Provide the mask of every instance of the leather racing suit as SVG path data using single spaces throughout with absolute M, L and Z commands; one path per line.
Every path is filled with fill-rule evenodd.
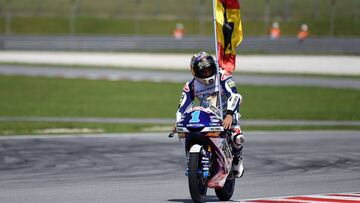
M 223 118 L 228 114 L 232 115 L 232 119 L 233 118 L 231 127 L 232 133 L 231 137 L 232 143 L 232 149 L 234 157 L 233 166 L 233 170 L 237 172 L 235 175 L 237 178 L 242 176 L 244 169 L 242 163 L 242 153 L 243 149 L 244 137 L 241 131 L 240 124 L 240 116 L 239 112 L 240 104 L 242 100 L 242 96 L 238 92 L 234 80 L 230 74 L 222 70 L 221 69 L 219 73 L 220 77 L 220 85 L 221 97 L 223 108 Z M 194 78 L 187 82 L 184 87 L 182 93 L 178 110 L 176 114 L 176 121 L 178 122 L 181 118 L 183 113 L 187 111 L 188 108 L 191 108 L 196 97 L 199 101 L 199 105 L 206 108 L 211 105 L 218 106 L 211 103 L 216 101 L 215 83 L 207 85 L 201 83 Z
M 239 109 L 242 97 L 238 92 L 234 81 L 231 75 L 225 71 L 221 70 L 219 71 L 220 79 L 221 97 L 223 108 L 223 118 L 228 114 L 232 115 L 233 119 L 231 129 L 233 132 L 231 136 L 233 143 L 232 142 L 234 156 L 240 158 L 242 153 L 244 138 L 240 126 L 240 118 Z M 176 121 L 178 122 L 181 118 L 183 113 L 189 108 L 191 108 L 196 97 L 199 101 L 201 107 L 209 107 L 214 100 L 216 100 L 215 83 L 207 85 L 201 83 L 194 78 L 187 82 L 184 87 L 182 93 L 178 110 L 176 114 Z
M 215 83 L 207 85 L 201 83 L 194 78 L 192 80 L 188 81 L 185 85 L 183 89 L 181 98 L 178 110 L 176 114 L 176 120 L 179 121 L 183 113 L 189 108 L 193 105 L 195 98 L 199 99 L 199 105 L 205 108 L 211 106 L 212 98 L 216 95 L 215 88 Z M 239 107 L 242 99 L 242 96 L 238 92 L 234 80 L 230 74 L 220 69 L 220 86 L 222 95 L 221 95 L 223 110 L 223 118 L 228 114 L 233 115 L 232 128 L 235 129 L 240 129 Z

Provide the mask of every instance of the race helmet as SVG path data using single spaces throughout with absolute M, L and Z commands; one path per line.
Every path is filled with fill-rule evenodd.
M 190 67 L 191 67 L 191 71 L 196 80 L 197 80 L 201 83 L 207 85 L 212 84 L 215 82 L 216 68 L 216 64 L 214 59 L 212 56 L 205 52 L 201 52 L 196 54 L 191 58 Z

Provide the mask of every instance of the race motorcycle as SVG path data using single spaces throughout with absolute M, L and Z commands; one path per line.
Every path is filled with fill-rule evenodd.
M 181 119 L 177 122 L 175 131 L 168 136 L 172 138 L 176 132 L 179 136 L 179 138 L 185 138 L 185 149 L 188 160 L 187 165 L 186 174 L 188 177 L 188 183 L 191 197 L 194 202 L 204 202 L 208 188 L 214 188 L 217 197 L 222 201 L 227 201 L 232 197 L 235 185 L 235 176 L 231 170 L 233 158 L 229 132 L 225 132 L 222 123 L 221 112 L 215 107 L 212 106 L 207 108 L 201 107 L 194 107 L 190 108 L 183 114 Z

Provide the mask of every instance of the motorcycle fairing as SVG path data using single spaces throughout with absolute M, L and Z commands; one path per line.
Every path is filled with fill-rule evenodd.
M 182 115 L 181 119 L 177 122 L 177 129 L 176 127 L 177 132 L 194 132 L 192 131 L 201 132 L 222 131 L 223 131 L 222 123 L 222 119 L 217 114 L 212 111 L 212 109 L 201 107 L 192 107 Z
M 214 151 L 216 153 L 217 161 L 219 165 L 219 167 L 218 171 L 208 182 L 208 187 L 211 188 L 222 188 L 224 185 L 226 181 L 227 177 L 231 171 L 232 162 L 233 158 L 231 154 L 231 149 L 225 138 L 214 138 L 210 137 L 209 139 L 210 139 L 214 146 L 215 146 Z

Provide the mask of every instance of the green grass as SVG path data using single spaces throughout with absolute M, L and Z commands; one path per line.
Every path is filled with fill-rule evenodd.
M 82 35 L 86 34 L 95 35 L 99 34 L 106 35 L 130 35 L 134 34 L 143 35 L 166 35 L 171 36 L 175 25 L 179 20 L 144 19 L 139 21 L 113 18 L 80 17 L 76 19 L 75 30 L 75 34 Z M 15 17 L 12 19 L 11 32 L 14 34 L 57 35 L 55 34 L 68 34 L 70 31 L 69 19 L 66 17 Z M 353 22 L 352 20 L 344 19 L 336 20 L 335 36 L 360 36 L 360 29 L 355 29 L 360 27 L 360 22 Z M 325 20 L 312 20 L 308 22 L 310 29 L 310 35 L 314 37 L 319 36 L 327 36 L 329 33 L 329 22 Z M 243 26 L 245 36 L 264 35 L 264 23 L 260 21 L 245 22 Z M 300 26 L 305 21 L 293 21 L 289 22 L 282 22 L 281 24 L 283 36 L 295 37 L 298 31 Z M 186 28 L 186 34 L 191 35 L 197 35 L 200 33 L 199 28 L 199 23 L 195 20 L 190 20 L 182 19 L 181 21 Z M 212 22 L 208 21 L 204 23 L 204 29 L 203 34 L 208 35 L 212 35 L 213 31 L 213 27 Z M 5 33 L 5 21 L 4 17 L 0 17 L 0 32 Z
M 41 78 L 13 77 L 8 77 L 0 76 L 0 98 L 2 98 L 0 102 L 0 115 L 17 116 L 15 115 L 52 116 L 109 117 L 172 117 L 175 113 L 182 85 L 178 84 L 165 84 L 145 82 L 133 82 L 123 81 L 119 82 L 103 81 L 73 80 Z M 175 92 L 176 88 L 179 91 Z
M 0 116 L 44 116 L 67 117 L 100 117 L 159 118 L 174 118 L 183 84 L 121 81 L 96 81 L 76 79 L 71 80 L 34 77 L 0 76 Z M 237 88 L 244 98 L 244 102 L 241 106 L 241 113 L 244 119 L 295 119 L 318 120 L 360 120 L 360 90 L 313 87 L 254 86 L 242 85 Z
M 309 27 L 309 36 L 314 37 L 329 36 L 330 24 L 327 20 L 295 20 L 297 21 L 285 22 L 280 22 L 281 26 L 281 36 L 296 37 L 296 36 L 302 23 L 307 23 Z M 342 37 L 360 36 L 360 29 L 353 29 L 360 26 L 360 22 L 355 22 L 350 19 L 337 19 L 335 22 L 334 36 Z M 248 23 L 245 22 L 243 26 L 245 36 L 254 35 L 264 35 L 264 23 L 261 21 L 252 21 Z M 270 24 L 269 27 L 270 30 Z
M 170 35 L 176 23 L 181 22 L 185 25 L 186 33 L 190 35 L 204 34 L 212 35 L 212 8 L 211 1 L 204 1 L 199 5 L 200 1 L 189 0 L 182 0 L 180 4 L 178 0 L 148 0 L 144 1 L 124 0 L 119 1 L 109 0 L 83 0 L 78 2 L 76 13 L 76 19 L 75 34 L 128 34 L 151 35 Z M 295 36 L 301 24 L 306 22 L 309 26 L 311 36 L 329 36 L 330 25 L 331 0 L 299 0 L 295 1 L 283 0 L 270 0 L 270 12 L 269 25 L 264 25 L 264 19 L 265 1 L 241 0 L 241 11 L 243 18 L 244 32 L 245 36 L 254 35 L 267 35 L 269 27 L 272 21 L 279 21 L 282 29 L 282 36 Z M 71 10 L 71 0 L 12 0 L 11 8 L 12 12 L 11 30 L 13 34 L 68 34 L 70 30 L 69 22 Z M 358 0 L 338 0 L 336 5 L 335 22 L 335 36 L 360 36 L 360 4 Z M 5 15 L 10 7 L 7 0 L 1 5 L 0 32 L 5 33 Z M 200 33 L 201 16 L 202 12 L 204 16 L 204 30 Z
M 87 34 L 94 35 L 98 34 L 113 35 L 129 35 L 133 34 L 146 35 L 166 35 L 171 36 L 174 28 L 178 20 L 161 20 L 153 19 L 136 21 L 132 20 L 107 18 L 85 17 L 80 17 L 76 19 L 75 30 L 75 34 Z M 66 17 L 14 17 L 12 20 L 11 29 L 11 33 L 16 34 L 28 34 L 45 35 L 68 34 L 70 31 L 69 19 Z M 195 35 L 199 33 L 198 23 L 194 20 L 182 20 L 182 22 L 186 28 L 186 33 L 189 35 Z M 208 21 L 205 26 L 205 33 L 212 34 L 212 24 Z M 0 16 L 0 32 L 5 32 L 5 19 Z
M 136 82 L 124 81 L 98 81 L 75 79 L 56 79 L 37 77 L 0 76 L 0 116 L 43 116 L 66 117 L 94 117 L 165 118 L 174 118 L 178 103 L 179 97 L 183 84 L 171 83 Z M 309 87 L 255 86 L 243 85 L 238 87 L 245 100 L 241 107 L 242 119 L 294 119 L 317 120 L 360 120 L 360 90 Z M 0 134 L 41 134 L 40 130 L 58 128 L 74 129 L 81 128 L 86 128 L 106 133 L 121 132 L 146 132 L 155 127 L 155 131 L 169 131 L 170 125 L 146 124 L 114 124 L 104 123 L 48 122 L 0 122 Z M 254 130 L 359 130 L 360 126 L 243 126 L 245 131 Z
M 347 89 L 337 89 L 314 87 L 271 87 L 251 86 L 239 87 L 245 99 L 245 100 L 242 106 L 243 111 L 242 112 L 246 118 L 283 119 L 305 119 L 314 120 L 318 119 L 323 120 L 360 120 L 360 91 Z
M 70 116 L 89 117 L 87 116 L 97 117 L 172 117 L 175 113 L 179 97 L 174 90 L 181 89 L 180 85 L 173 84 L 169 84 L 133 82 L 124 81 L 120 82 L 100 81 L 74 80 L 39 78 L 15 77 L 8 77 L 0 76 L 0 112 L 0 116 L 14 116 L 18 115 L 33 116 Z M 160 95 L 165 96 L 160 99 Z
M 134 17 L 138 14 L 143 17 L 159 17 L 163 16 L 183 18 L 198 18 L 202 8 L 206 16 L 212 15 L 212 1 L 182 0 L 167 0 L 148 0 L 144 1 L 124 0 L 119 1 L 109 0 L 104 0 L 100 1 L 94 0 L 80 0 L 77 5 L 77 14 L 83 16 L 85 15 L 121 17 Z M 329 17 L 331 9 L 331 0 L 304 0 L 298 1 L 290 0 L 270 0 L 270 13 L 271 17 L 281 19 L 286 17 L 286 11 L 288 11 L 288 17 L 292 19 L 307 18 L 311 18 L 320 19 Z M 47 15 L 67 16 L 71 11 L 71 6 L 74 1 L 64 0 L 14 0 L 10 1 L 4 1 L 2 7 L 5 12 L 11 3 L 12 12 L 17 15 Z M 254 1 L 252 0 L 240 0 L 242 13 L 244 17 L 252 19 L 257 18 L 263 18 L 265 5 L 265 0 Z M 336 5 L 336 15 L 340 17 L 353 17 L 354 14 L 358 14 L 356 9 L 360 6 L 359 2 L 352 0 L 338 0 Z

